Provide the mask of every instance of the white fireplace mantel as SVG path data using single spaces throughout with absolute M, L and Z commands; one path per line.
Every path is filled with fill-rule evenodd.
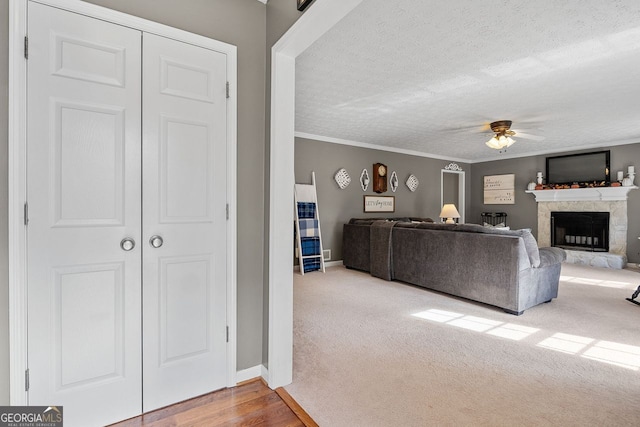
M 619 187 L 603 187 L 585 188 L 565 189 L 555 190 L 551 189 L 541 190 L 526 190 L 525 193 L 534 194 L 537 202 L 570 201 L 626 201 L 628 197 L 628 192 L 639 188 L 636 186 L 621 186 Z

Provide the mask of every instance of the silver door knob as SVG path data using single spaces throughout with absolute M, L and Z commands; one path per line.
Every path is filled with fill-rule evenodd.
M 159 248 L 163 245 L 163 241 L 162 237 L 158 235 L 155 235 L 151 237 L 149 241 L 150 245 L 154 248 Z
M 120 245 L 123 251 L 131 251 L 135 246 L 135 240 L 132 238 L 128 237 L 121 240 Z

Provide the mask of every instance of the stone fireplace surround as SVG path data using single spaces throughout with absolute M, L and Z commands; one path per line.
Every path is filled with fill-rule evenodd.
M 537 213 L 538 223 L 538 243 L 540 247 L 551 246 L 551 211 L 559 211 L 610 212 L 609 235 L 609 252 L 590 252 L 566 250 L 567 256 L 567 262 L 610 268 L 620 269 L 625 267 L 627 263 L 626 251 L 627 247 L 627 197 L 628 191 L 639 188 L 631 185 L 630 187 L 610 187 L 552 190 L 541 190 L 525 191 L 534 194 L 538 203 Z

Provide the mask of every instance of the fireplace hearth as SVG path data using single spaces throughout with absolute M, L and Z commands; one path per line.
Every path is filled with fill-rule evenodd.
M 563 211 L 561 212 L 551 212 L 551 219 L 550 223 L 551 229 L 551 246 L 567 249 L 591 252 L 609 252 L 609 226 L 610 212 L 579 212 Z

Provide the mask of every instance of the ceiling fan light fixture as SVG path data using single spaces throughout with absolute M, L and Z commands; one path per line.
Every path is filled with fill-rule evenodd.
M 507 148 L 514 144 L 516 141 L 510 137 L 503 134 L 497 134 L 485 143 L 490 148 L 500 150 Z
M 510 127 L 513 122 L 506 120 L 498 121 L 490 123 L 491 130 L 497 133 L 496 135 L 486 142 L 487 146 L 493 149 L 502 150 L 507 148 L 514 144 L 516 141 L 509 136 L 514 134 L 514 132 L 510 132 Z

